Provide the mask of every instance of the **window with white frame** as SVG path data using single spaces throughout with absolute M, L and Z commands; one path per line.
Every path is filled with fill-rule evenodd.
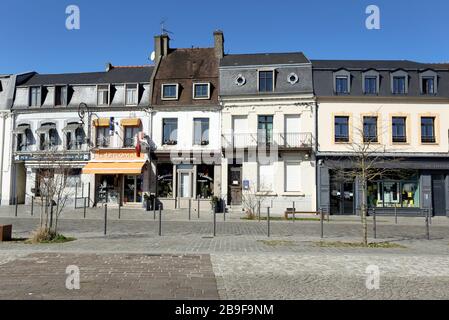
M 301 190 L 300 178 L 301 174 L 301 163 L 298 161 L 289 161 L 285 162 L 285 191 L 288 192 L 300 192 Z
M 138 84 L 126 84 L 125 89 L 125 101 L 127 106 L 134 106 L 138 104 Z
M 262 70 L 258 72 L 258 84 L 259 92 L 270 92 L 274 91 L 274 70 Z
M 42 102 L 41 97 L 42 97 L 41 92 L 42 92 L 42 88 L 40 87 L 30 87 L 30 93 L 29 102 L 29 106 L 35 107 L 37 106 L 41 106 Z
M 194 121 L 194 145 L 208 145 L 209 143 L 209 118 L 195 118 Z
M 162 84 L 162 100 L 177 100 L 178 98 L 179 84 Z
M 438 75 L 435 71 L 431 70 L 427 70 L 425 71 L 420 73 L 419 77 L 420 79 L 420 84 L 421 94 L 424 95 L 436 95 L 438 90 Z
M 109 105 L 110 86 L 108 85 L 98 85 L 97 88 L 97 102 L 99 106 L 105 105 Z
M 210 97 L 210 83 L 194 83 L 193 86 L 193 95 L 194 99 L 209 99 Z
M 274 171 L 274 165 L 272 164 L 259 164 L 258 177 L 258 191 L 269 192 L 273 191 Z
M 55 89 L 55 106 L 66 106 L 67 104 L 67 92 L 68 94 L 67 86 L 56 86 Z

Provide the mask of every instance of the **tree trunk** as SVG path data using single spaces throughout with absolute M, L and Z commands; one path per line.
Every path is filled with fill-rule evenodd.
M 367 201 L 366 180 L 363 180 L 362 183 L 363 188 L 362 189 L 362 203 L 361 207 L 362 211 L 362 219 L 363 237 L 363 245 L 367 247 L 368 245 L 368 233 L 367 214 Z

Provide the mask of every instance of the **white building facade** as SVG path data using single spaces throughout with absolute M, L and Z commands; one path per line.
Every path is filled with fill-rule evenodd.
M 261 205 L 264 211 L 269 206 L 273 214 L 282 214 L 289 208 L 294 208 L 298 211 L 312 212 L 316 210 L 314 139 L 315 123 L 315 104 L 312 83 L 312 69 L 310 61 L 301 53 L 228 55 L 222 59 L 220 66 L 220 98 L 222 105 L 222 145 L 224 157 L 222 161 L 222 196 L 229 206 L 239 208 L 246 207 L 245 200 L 253 194 L 262 201 Z
M 101 202 L 142 206 L 144 192 L 148 191 L 149 179 L 147 162 L 148 156 L 148 136 L 150 119 L 146 111 L 149 105 L 149 85 L 153 67 L 113 67 L 109 64 L 107 72 L 45 75 L 36 74 L 18 86 L 16 90 L 16 96 L 12 110 L 14 114 L 12 156 L 13 175 L 12 192 L 19 203 L 30 203 L 32 198 L 40 195 L 41 176 L 52 172 L 64 172 L 68 180 L 66 192 L 70 193 L 68 205 L 81 206 L 86 202 L 91 206 Z M 138 140 L 142 140 L 142 148 L 137 152 L 136 147 Z

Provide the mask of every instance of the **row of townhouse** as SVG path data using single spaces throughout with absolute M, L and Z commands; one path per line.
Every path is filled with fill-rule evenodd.
M 39 175 L 60 166 L 69 168 L 68 177 L 74 195 L 73 200 L 88 198 L 90 206 L 102 202 L 141 207 L 146 194 L 154 194 L 160 204 L 169 209 L 186 208 L 194 198 L 204 208 L 210 208 L 210 197 L 217 196 L 229 208 L 240 210 L 248 194 L 259 194 L 278 215 L 293 206 L 299 211 L 314 211 L 321 207 L 330 208 L 332 214 L 356 214 L 361 202 L 361 183 L 355 179 L 342 178 L 342 173 L 353 166 L 354 147 L 367 141 L 382 151 L 383 167 L 394 169 L 395 173 L 383 175 L 368 184 L 368 203 L 382 212 L 399 210 L 404 214 L 414 213 L 417 208 L 433 208 L 436 215 L 449 215 L 449 66 L 445 64 L 426 64 L 408 61 L 352 61 L 310 60 L 302 53 L 224 54 L 224 37 L 222 31 L 216 31 L 212 48 L 171 48 L 168 35 L 156 36 L 154 40 L 154 66 L 119 67 L 108 64 L 106 72 L 48 75 L 33 73 L 15 77 L 9 90 L 3 82 L 14 77 L 1 76 L 0 97 L 2 117 L 1 140 L 3 153 L 1 166 L 2 204 L 27 203 L 40 192 Z

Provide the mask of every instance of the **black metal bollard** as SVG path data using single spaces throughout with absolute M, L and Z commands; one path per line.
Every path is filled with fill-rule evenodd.
M 19 216 L 18 215 L 18 198 L 16 195 L 15 200 L 15 217 Z
M 376 212 L 375 208 L 372 209 L 373 217 L 373 227 L 374 239 L 377 239 L 377 232 L 376 217 Z
M 108 234 L 107 233 L 107 221 L 108 209 L 107 202 L 104 207 L 105 207 L 104 216 L 104 235 Z
M 200 219 L 200 198 L 198 197 L 197 209 L 198 219 Z
M 77 209 L 77 206 L 76 201 L 78 196 L 77 192 L 78 186 L 77 182 L 75 185 L 75 198 L 74 205 L 74 209 Z
M 82 199 L 84 200 L 83 205 L 84 206 L 83 211 L 83 218 L 86 219 L 86 206 L 87 198 Z
M 162 207 L 160 203 L 159 208 L 159 236 L 162 236 Z
M 395 224 L 398 224 L 398 217 L 397 208 L 396 205 L 394 209 L 395 219 Z
M 321 238 L 324 238 L 324 215 L 323 208 L 320 208 L 320 234 Z
M 154 220 L 156 220 L 156 196 L 153 201 L 153 212 Z
M 34 216 L 34 196 L 32 196 L 31 203 L 31 216 Z
M 215 238 L 216 234 L 216 212 L 215 207 L 216 206 L 212 205 L 213 215 L 213 235 Z
M 259 200 L 258 202 L 258 220 L 260 223 L 261 219 L 261 204 Z
M 118 210 L 118 218 L 120 221 L 121 217 L 121 204 L 119 201 Z
M 192 202 L 191 204 L 191 199 L 189 199 L 189 203 L 188 216 L 189 222 L 191 219 L 191 208 Z
M 270 222 L 270 207 L 268 207 L 267 210 L 267 234 L 269 238 L 271 233 L 270 226 L 271 228 L 270 224 L 271 220 Z
M 425 214 L 426 214 L 425 218 L 426 228 L 426 234 L 427 240 L 430 240 L 430 236 L 429 219 L 430 211 L 429 209 L 425 209 Z

